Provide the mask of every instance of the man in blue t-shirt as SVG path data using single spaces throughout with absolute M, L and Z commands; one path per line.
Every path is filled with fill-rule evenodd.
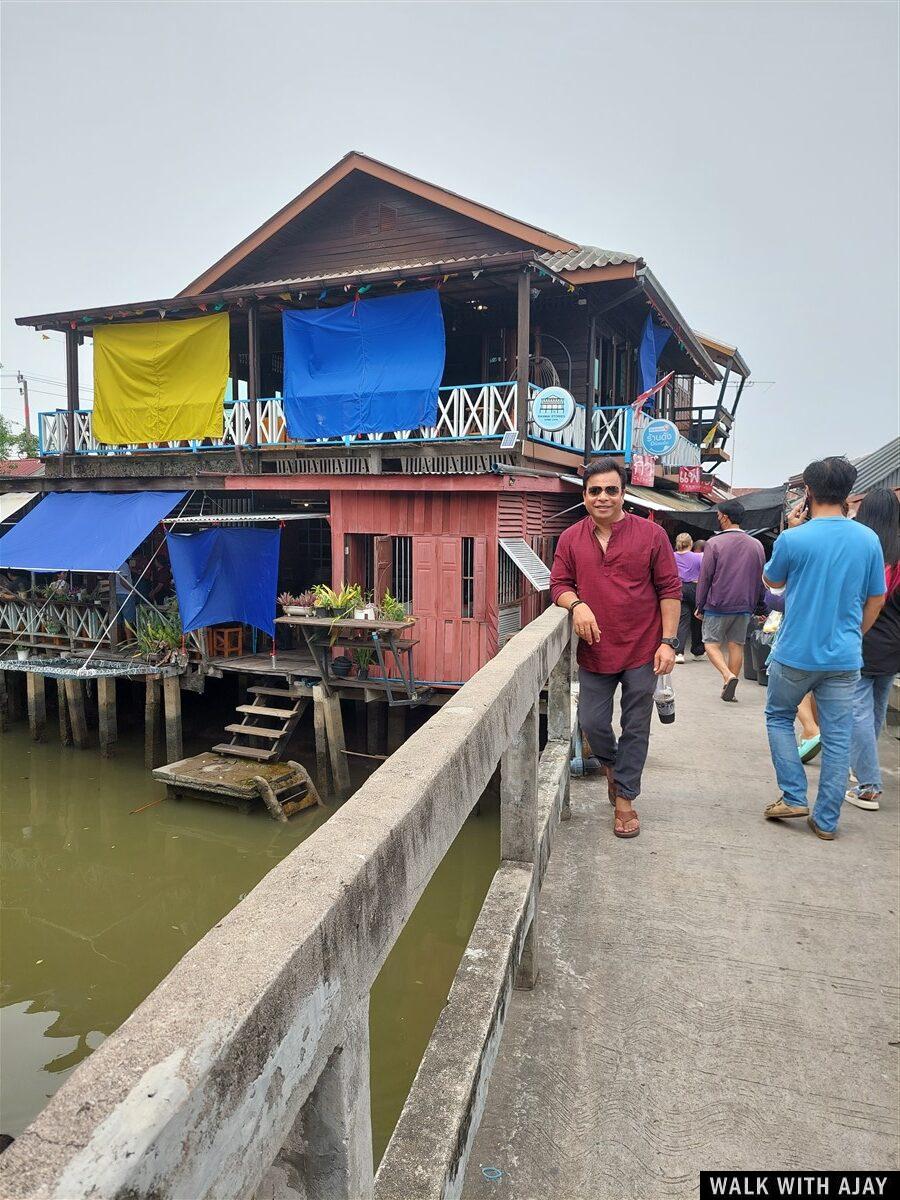
M 848 779 L 853 696 L 860 675 L 862 636 L 876 620 L 885 598 L 884 562 L 879 540 L 873 531 L 844 517 L 844 506 L 857 476 L 856 468 L 844 458 L 833 457 L 811 463 L 802 474 L 807 496 L 788 518 L 789 528 L 778 537 L 763 574 L 768 589 L 785 591 L 785 614 L 769 661 L 766 724 L 772 758 L 782 798 L 765 808 L 765 816 L 770 819 L 806 816 L 813 831 L 823 840 L 833 840 Z M 794 738 L 794 722 L 800 700 L 811 691 L 818 707 L 823 748 L 817 801 L 811 816 L 807 804 L 807 781 Z

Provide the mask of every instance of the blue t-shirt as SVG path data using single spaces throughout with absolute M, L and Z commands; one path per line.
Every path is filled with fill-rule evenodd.
M 861 623 L 864 604 L 867 598 L 885 593 L 884 561 L 879 539 L 872 530 L 844 517 L 820 517 L 780 534 L 763 574 L 773 583 L 785 583 L 785 615 L 771 656 L 784 666 L 811 671 L 855 671 L 862 666 L 862 644 Z

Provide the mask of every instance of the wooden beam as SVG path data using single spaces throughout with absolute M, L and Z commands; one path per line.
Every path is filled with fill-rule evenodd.
M 585 402 L 585 424 L 583 458 L 584 464 L 587 465 L 591 457 L 593 449 L 593 417 L 596 397 L 595 378 L 595 359 L 597 355 L 597 324 L 596 317 L 592 314 L 589 319 L 588 336 L 588 354 Z
M 313 689 L 313 707 L 317 779 L 319 791 L 327 793 L 329 789 L 328 756 L 327 737 L 323 703 L 326 695 L 320 685 L 316 685 Z
M 78 346 L 80 341 L 77 330 L 67 329 L 65 334 L 66 342 L 66 443 L 65 454 L 74 455 L 75 451 L 75 414 L 79 406 Z
M 350 790 L 350 776 L 345 754 L 345 741 L 342 714 L 339 696 L 333 695 L 326 697 L 323 691 L 321 699 L 325 722 L 331 771 L 334 780 L 335 792 L 339 795 L 347 795 Z
M 164 677 L 163 684 L 163 690 L 165 714 L 166 748 L 166 757 L 168 763 L 180 761 L 183 757 L 182 718 L 180 682 L 178 676 L 173 675 Z
M 255 300 L 248 305 L 248 398 L 249 420 L 249 445 L 255 448 L 258 444 L 258 419 L 257 402 L 259 397 L 260 363 L 259 307 Z
M 527 443 L 528 421 L 528 401 L 530 330 L 530 276 L 526 269 L 518 275 L 517 284 L 517 426 L 519 437 L 519 457 L 524 459 Z
M 83 683 L 80 679 L 68 678 L 65 681 L 65 687 L 69 717 L 71 724 L 73 742 L 77 749 L 86 749 L 88 745 L 88 735 L 85 711 L 85 700 Z
M 102 757 L 111 757 L 113 753 L 113 747 L 117 739 L 116 684 L 116 679 L 112 676 L 98 676 L 97 683 L 98 723 L 100 752 Z
M 46 725 L 46 707 L 45 676 L 29 670 L 26 674 L 26 683 L 29 721 L 31 736 L 34 741 L 39 742 L 44 740 Z

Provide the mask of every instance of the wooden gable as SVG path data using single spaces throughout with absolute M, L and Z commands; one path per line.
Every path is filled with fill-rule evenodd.
M 217 283 L 221 288 L 322 274 L 488 255 L 531 248 L 532 244 L 392 184 L 354 171 L 225 273 Z

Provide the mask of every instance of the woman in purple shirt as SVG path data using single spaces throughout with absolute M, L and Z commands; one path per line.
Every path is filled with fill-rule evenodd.
M 677 535 L 675 543 L 675 557 L 678 573 L 682 583 L 682 596 L 681 613 L 678 632 L 679 645 L 676 663 L 684 663 L 688 638 L 690 637 L 692 655 L 699 658 L 704 655 L 701 631 L 702 627 L 701 623 L 694 615 L 696 604 L 696 583 L 699 578 L 703 555 L 692 550 L 693 540 L 690 534 L 684 532 Z

